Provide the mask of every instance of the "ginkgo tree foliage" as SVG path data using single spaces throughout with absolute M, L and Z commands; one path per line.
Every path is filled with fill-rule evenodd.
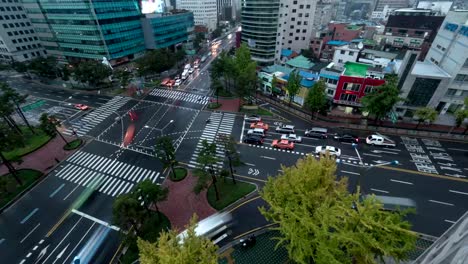
M 375 263 L 384 257 L 390 257 L 396 260 L 403 260 L 407 258 L 407 253 L 413 249 L 415 245 L 416 237 L 410 229 L 410 224 L 403 219 L 405 212 L 397 213 L 382 210 L 383 206 L 374 196 L 368 196 L 362 197 L 359 192 L 351 195 L 347 189 L 347 178 L 336 179 L 336 161 L 329 157 L 322 157 L 318 162 L 312 155 L 298 161 L 296 165 L 291 167 L 283 167 L 283 173 L 274 178 L 269 178 L 265 186 L 260 193 L 261 197 L 267 202 L 269 208 L 260 208 L 261 213 L 269 220 L 277 224 L 276 228 L 280 233 L 278 246 L 282 245 L 286 248 L 291 259 L 298 263 L 335 264 L 358 263 Z

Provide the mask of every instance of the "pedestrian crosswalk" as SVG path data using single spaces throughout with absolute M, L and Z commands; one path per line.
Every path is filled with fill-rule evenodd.
M 198 95 L 190 93 L 172 90 L 158 89 L 153 89 L 150 93 L 150 95 L 159 97 L 163 97 L 175 100 L 180 100 L 198 104 L 205 105 L 208 103 L 210 98 L 207 96 Z
M 82 136 L 86 134 L 96 126 L 108 117 L 114 113 L 121 107 L 127 103 L 132 98 L 126 97 L 116 96 L 103 105 L 97 108 L 84 117 L 79 122 L 73 123 L 71 128 L 66 129 L 63 133 L 67 135 L 72 135 L 74 130 L 78 135 L 78 136 Z
M 205 128 L 202 134 L 194 152 L 189 163 L 189 167 L 195 168 L 199 165 L 197 161 L 198 155 L 202 147 L 202 143 L 204 139 L 209 143 L 214 143 L 219 140 L 221 136 L 226 135 L 230 136 L 232 131 L 235 119 L 235 114 L 227 113 L 223 113 L 213 112 L 210 117 L 210 122 L 206 124 Z M 224 163 L 225 155 L 224 144 L 217 144 L 216 155 L 218 161 L 215 167 L 222 168 Z
M 133 187 L 137 183 L 147 179 L 151 180 L 154 183 L 161 184 L 156 181 L 159 179 L 164 179 L 159 172 L 154 171 L 105 157 L 82 151 L 78 151 L 68 159 L 66 164 L 61 170 L 56 173 L 56 176 L 65 180 L 75 183 L 79 185 L 88 187 L 93 181 L 93 179 L 101 179 L 101 184 L 98 190 L 100 192 L 112 196 L 117 196 L 121 194 L 128 193 Z

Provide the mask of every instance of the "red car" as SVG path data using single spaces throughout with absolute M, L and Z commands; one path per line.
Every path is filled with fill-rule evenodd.
M 87 110 L 90 108 L 86 105 L 82 104 L 75 104 L 74 107 L 79 110 Z
M 267 130 L 269 129 L 269 125 L 263 122 L 254 122 L 256 123 L 252 123 L 250 126 L 251 129 L 257 128 L 261 128 L 262 129 Z
M 290 140 L 281 140 L 275 139 L 277 140 L 273 140 L 272 145 L 273 148 L 284 149 L 289 150 L 293 150 L 294 148 L 294 143 L 289 141 Z

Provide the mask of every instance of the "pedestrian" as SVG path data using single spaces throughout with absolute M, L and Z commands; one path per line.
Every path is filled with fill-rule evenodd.
M 61 162 L 60 161 L 59 159 L 55 158 L 54 158 L 57 163 Z

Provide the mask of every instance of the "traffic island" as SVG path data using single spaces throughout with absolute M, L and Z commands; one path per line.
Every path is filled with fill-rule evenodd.
M 219 194 L 219 200 L 216 200 L 216 195 L 215 188 L 213 184 L 208 188 L 207 195 L 207 199 L 210 205 L 218 211 L 223 209 L 254 191 L 256 189 L 256 185 L 236 180 L 235 185 L 231 178 L 227 178 L 225 179 L 218 179 L 216 184 Z
M 32 169 L 21 169 L 17 171 L 17 179 L 10 173 L 0 176 L 0 208 L 2 208 L 6 205 L 12 201 L 23 192 L 28 190 L 30 187 L 34 186 L 34 184 L 43 174 L 42 172 Z M 20 184 L 18 183 L 18 179 L 22 182 Z
M 83 144 L 83 140 L 81 139 L 76 139 L 72 141 L 67 144 L 66 143 L 63 147 L 63 149 L 68 151 L 71 150 L 77 149 L 79 147 Z
M 43 130 L 39 129 L 34 129 L 34 133 L 27 127 L 20 127 L 20 128 L 24 136 L 24 145 L 7 152 L 3 152 L 4 156 L 10 161 L 19 161 L 22 157 L 31 153 L 39 149 L 48 143 L 52 138 L 46 134 Z
M 187 176 L 188 170 L 182 167 L 177 167 L 175 168 L 174 169 L 174 173 L 170 172 L 169 177 L 171 181 L 176 182 L 183 180 Z M 174 176 L 175 173 L 175 178 Z

